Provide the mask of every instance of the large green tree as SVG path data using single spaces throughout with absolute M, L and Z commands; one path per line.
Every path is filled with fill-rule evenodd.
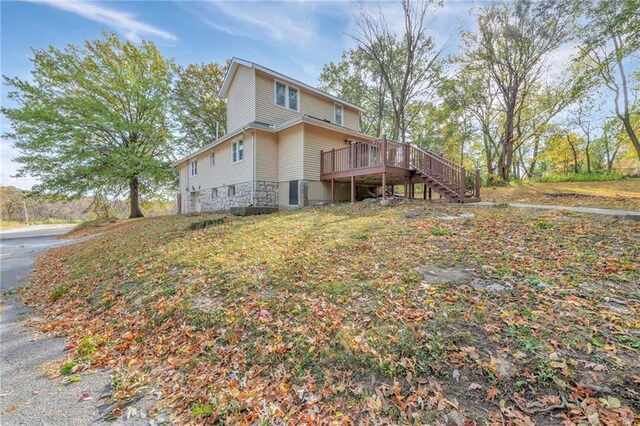
M 214 63 L 207 64 L 192 64 L 180 69 L 179 76 L 174 87 L 174 95 L 175 117 L 179 127 L 179 136 L 182 142 L 180 145 L 187 150 L 184 154 L 200 148 L 214 141 L 218 137 L 226 134 L 226 101 L 217 95 L 223 82 L 227 67 Z
M 130 201 L 130 217 L 141 217 L 140 196 L 153 193 L 175 181 L 175 173 L 172 167 L 173 139 L 169 121 L 172 81 L 176 71 L 175 63 L 164 58 L 153 43 L 143 42 L 138 45 L 120 40 L 115 34 L 103 33 L 103 39 L 85 42 L 83 46 L 68 45 L 63 51 L 53 46 L 42 50 L 34 50 L 32 78 L 28 81 L 4 76 L 4 83 L 12 89 L 8 96 L 15 106 L 2 108 L 2 112 L 11 122 L 12 131 L 6 135 L 19 150 L 20 175 L 28 175 L 41 179 L 39 190 L 63 194 L 78 195 L 104 191 L 116 195 L 128 190 Z

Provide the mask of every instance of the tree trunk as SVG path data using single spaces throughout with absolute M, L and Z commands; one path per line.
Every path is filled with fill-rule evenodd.
M 590 143 L 588 142 L 585 149 L 586 158 L 587 172 L 589 175 L 592 171 L 591 170 L 590 148 Z
M 131 207 L 130 214 L 129 218 L 137 218 L 144 217 L 139 205 L 139 181 L 137 176 L 135 176 L 129 181 L 130 191 L 130 203 Z
M 636 150 L 638 157 L 639 161 L 640 159 L 640 142 L 637 135 L 636 134 L 630 121 L 630 119 L 628 115 L 625 117 L 620 117 L 623 122 L 626 131 L 633 144 L 633 145 Z

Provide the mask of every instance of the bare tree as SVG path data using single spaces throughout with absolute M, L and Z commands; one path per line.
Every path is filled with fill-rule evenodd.
M 524 0 L 518 0 L 512 3 L 495 2 L 479 11 L 477 15 L 478 31 L 465 33 L 463 36 L 466 46 L 465 56 L 478 67 L 485 70 L 499 91 L 504 123 L 501 137 L 498 164 L 500 176 L 505 180 L 509 180 L 513 169 L 514 157 L 521 134 L 521 110 L 525 108 L 534 88 L 545 73 L 548 55 L 568 40 L 568 24 L 574 17 L 575 2 L 546 0 L 535 3 Z
M 405 141 L 408 129 L 419 113 L 420 108 L 408 108 L 414 104 L 420 105 L 425 94 L 434 87 L 441 68 L 440 57 L 443 49 L 436 49 L 432 37 L 427 35 L 427 18 L 430 12 L 442 3 L 434 0 L 411 1 L 401 0 L 404 17 L 404 30 L 400 37 L 389 28 L 381 8 L 374 17 L 363 4 L 359 4 L 358 11 L 355 17 L 359 33 L 352 36 L 360 48 L 378 67 L 391 102 L 394 120 L 392 138 Z
M 578 63 L 585 79 L 591 80 L 594 86 L 603 85 L 614 95 L 614 103 L 615 113 L 622 124 L 640 159 L 640 129 L 634 125 L 632 118 L 632 112 L 637 106 L 637 86 L 635 91 L 631 80 L 633 75 L 626 70 L 625 61 L 638 59 L 640 47 L 640 32 L 637 25 L 640 20 L 640 0 L 610 0 L 599 2 L 589 3 L 587 9 L 588 24 L 583 27 L 583 40 L 579 46 L 580 52 Z

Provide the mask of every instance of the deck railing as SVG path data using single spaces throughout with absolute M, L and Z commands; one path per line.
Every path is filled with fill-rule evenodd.
M 460 166 L 429 150 L 423 149 L 411 144 L 382 138 L 381 140 L 376 140 L 354 143 L 344 148 L 334 149 L 330 151 L 321 151 L 321 175 L 345 172 L 372 167 L 388 166 L 421 173 L 437 181 L 462 197 L 479 198 L 480 192 L 480 184 L 479 169 L 472 173 L 468 173 L 463 166 Z

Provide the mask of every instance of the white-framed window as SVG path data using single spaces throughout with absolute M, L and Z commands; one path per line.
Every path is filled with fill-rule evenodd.
M 232 164 L 237 163 L 243 161 L 244 155 L 243 139 L 238 141 L 233 143 L 232 146 Z
M 216 188 L 212 188 L 211 191 L 211 197 L 212 199 L 216 199 L 218 196 L 218 189 Z
M 299 111 L 299 93 L 298 89 L 290 87 L 288 89 L 288 107 L 293 110 L 298 111 Z
M 279 81 L 275 80 L 274 89 L 274 101 L 276 105 L 296 111 L 300 111 L 299 89 L 288 85 Z
M 235 196 L 236 192 L 235 189 L 235 185 L 229 185 L 228 188 L 228 197 L 232 197 Z
M 339 104 L 334 104 L 334 123 L 339 125 L 343 125 L 343 106 Z
M 210 154 L 210 166 L 215 166 L 215 152 L 212 151 Z
M 197 160 L 192 160 L 191 163 L 191 176 L 196 176 L 197 174 Z
M 286 98 L 287 86 L 284 84 L 277 81 L 275 81 L 275 104 L 284 107 L 286 107 L 287 103 Z

